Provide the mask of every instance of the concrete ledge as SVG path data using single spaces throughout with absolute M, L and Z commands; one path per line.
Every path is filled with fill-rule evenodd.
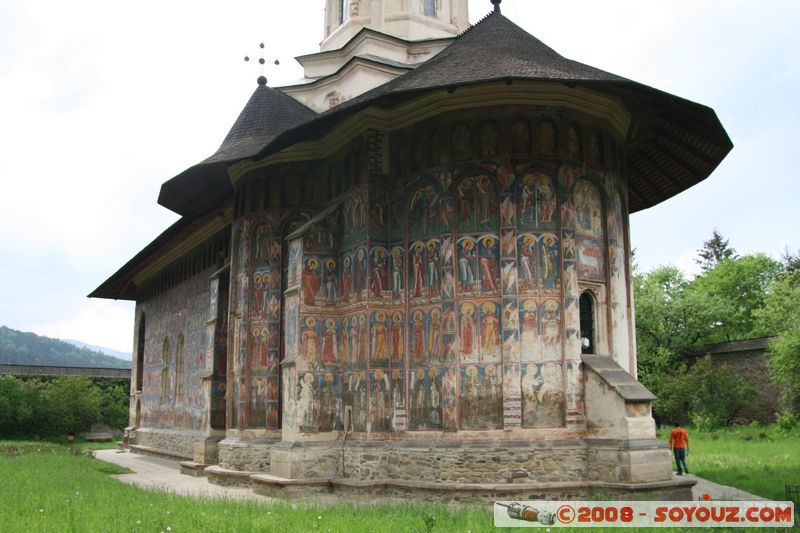
M 171 450 L 166 450 L 148 446 L 131 444 L 129 447 L 131 451 L 138 453 L 174 460 L 187 460 L 192 458 Z
M 394 479 L 380 480 L 364 480 L 341 478 L 288 479 L 264 474 L 250 475 L 255 493 L 280 497 L 308 493 L 331 492 L 362 499 L 384 496 L 395 498 L 400 497 L 415 501 L 431 499 L 442 502 L 490 502 L 500 496 L 531 498 L 550 497 L 588 497 L 599 492 L 605 492 L 610 496 L 653 499 L 691 499 L 691 489 L 697 483 L 694 479 L 686 478 L 655 482 L 637 483 L 623 483 L 596 481 L 576 482 L 487 483 L 437 483 Z
M 250 478 L 255 472 L 231 470 L 214 465 L 205 468 L 204 471 L 210 483 L 225 486 L 238 486 L 249 487 L 253 484 Z
M 187 475 L 195 477 L 204 477 L 207 475 L 205 469 L 211 465 L 209 465 L 192 461 L 181 461 L 180 464 L 181 473 Z

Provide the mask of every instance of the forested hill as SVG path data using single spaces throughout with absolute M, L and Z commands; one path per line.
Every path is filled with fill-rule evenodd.
M 78 347 L 63 341 L 41 336 L 31 333 L 14 330 L 4 326 L 0 326 L 0 364 L 37 365 L 108 368 L 130 368 L 130 362 L 92 350 Z

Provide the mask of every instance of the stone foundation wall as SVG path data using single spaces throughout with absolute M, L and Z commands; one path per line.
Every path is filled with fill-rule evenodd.
M 131 440 L 131 444 L 148 447 L 172 456 L 182 457 L 188 459 L 193 458 L 195 443 L 203 441 L 206 437 L 198 432 L 191 432 L 176 430 L 172 430 L 157 428 L 137 428 L 133 434 Z
M 585 479 L 586 447 L 579 442 L 513 442 L 498 444 L 444 444 L 386 443 L 374 444 L 348 443 L 345 449 L 345 478 L 368 480 L 388 479 L 431 482 L 470 483 L 495 483 L 545 481 L 577 481 Z
M 271 447 L 274 442 L 260 442 L 233 440 L 224 440 L 219 442 L 218 449 L 219 466 L 226 469 L 250 472 L 270 472 L 271 460 Z
M 654 482 L 672 479 L 671 456 L 668 446 L 663 442 L 656 439 L 643 439 L 630 441 L 610 439 L 588 440 L 586 480 L 612 482 Z

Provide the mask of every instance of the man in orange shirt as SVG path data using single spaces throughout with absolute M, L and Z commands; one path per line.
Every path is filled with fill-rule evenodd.
M 671 432 L 669 440 L 674 455 L 677 468 L 677 475 L 682 475 L 685 471 L 688 475 L 688 469 L 685 458 L 689 451 L 688 440 L 688 434 L 676 421 L 674 429 Z

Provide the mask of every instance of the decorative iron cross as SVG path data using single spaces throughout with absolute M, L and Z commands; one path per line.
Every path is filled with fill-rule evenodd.
M 261 50 L 261 57 L 257 60 L 261 68 L 261 76 L 259 76 L 258 81 L 260 85 L 266 85 L 268 79 L 264 76 L 265 66 L 267 61 L 265 58 L 265 46 L 264 42 L 260 42 L 259 46 Z M 275 66 L 280 65 L 280 61 L 276 58 L 272 62 Z M 248 56 L 244 56 L 244 62 L 248 62 L 252 59 Z

